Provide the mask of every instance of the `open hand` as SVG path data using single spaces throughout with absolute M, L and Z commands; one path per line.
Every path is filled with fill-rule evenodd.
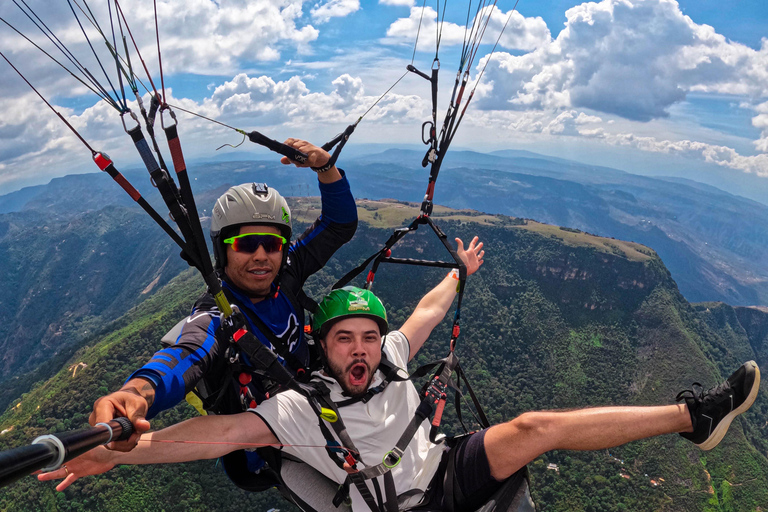
M 472 240 L 467 248 L 465 250 L 462 240 L 458 238 L 454 239 L 458 244 L 457 253 L 464 263 L 466 267 L 468 276 L 476 272 L 483 263 L 484 251 L 482 242 L 477 243 L 479 239 L 476 235 Z
M 103 473 L 113 468 L 115 464 L 112 460 L 115 455 L 103 446 L 98 447 L 89 451 L 82 455 L 69 461 L 58 469 L 38 475 L 38 481 L 45 481 L 65 479 L 55 487 L 57 491 L 62 491 L 68 487 L 78 479 L 90 475 L 95 475 Z

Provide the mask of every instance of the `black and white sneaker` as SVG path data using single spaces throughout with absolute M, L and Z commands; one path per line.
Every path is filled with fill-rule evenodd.
M 749 409 L 756 399 L 759 390 L 760 374 L 757 364 L 753 361 L 749 361 L 736 370 L 728 379 L 718 386 L 705 391 L 700 383 L 694 383 L 691 390 L 685 390 L 678 394 L 676 400 L 680 401 L 685 400 L 690 414 L 694 430 L 689 433 L 679 433 L 685 438 L 691 441 L 703 450 L 709 450 L 715 447 L 721 441 L 735 417 Z

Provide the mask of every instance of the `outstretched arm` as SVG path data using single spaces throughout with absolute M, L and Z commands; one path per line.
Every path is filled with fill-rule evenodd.
M 454 272 L 450 272 L 442 282 L 423 297 L 412 314 L 399 330 L 408 338 L 410 346 L 410 358 L 413 359 L 434 328 L 441 322 L 451 305 L 457 292 L 458 277 L 454 277 Z M 463 243 L 459 238 L 455 239 L 458 245 L 457 252 L 467 267 L 467 275 L 474 273 L 483 263 L 484 252 L 482 242 L 478 243 L 478 237 L 474 237 L 465 251 Z
M 208 416 L 196 417 L 156 432 L 148 433 L 142 435 L 136 448 L 129 452 L 121 452 L 111 451 L 102 446 L 88 452 L 68 462 L 57 470 L 39 475 L 39 480 L 44 481 L 65 478 L 56 488 L 60 492 L 83 476 L 102 474 L 117 465 L 128 464 L 148 464 L 182 462 L 205 459 L 214 459 L 241 448 L 251 448 L 255 445 L 272 445 L 280 443 L 264 422 L 254 414 L 246 412 L 234 415 Z
M 341 171 L 334 166 L 328 170 L 317 173 L 321 200 L 321 215 L 307 228 L 305 232 L 294 239 L 289 250 L 290 256 L 287 263 L 281 272 L 281 286 L 284 291 L 291 290 L 295 296 L 299 296 L 305 281 L 324 266 L 336 251 L 354 237 L 358 221 L 357 208 L 348 181 Z M 292 161 L 285 157 L 281 161 L 285 164 L 293 164 L 299 167 L 323 168 L 329 161 L 332 156 L 321 148 L 299 139 L 288 139 L 285 143 L 307 154 L 308 158 L 307 162 L 302 164 Z

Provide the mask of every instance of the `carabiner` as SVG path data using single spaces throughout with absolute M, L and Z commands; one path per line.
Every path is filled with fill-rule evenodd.
M 140 128 L 140 124 L 138 119 L 135 113 L 130 110 L 126 110 L 120 113 L 121 119 L 125 132 L 131 134 L 129 133 L 137 128 L 141 129 Z M 130 130 L 127 127 L 125 119 L 125 114 L 130 114 L 131 118 L 136 122 L 136 126 Z
M 422 140 L 424 144 L 429 145 L 435 140 L 435 124 L 431 121 L 427 121 L 422 124 Z M 425 137 L 426 130 L 424 129 L 429 125 L 429 138 Z
M 161 127 L 165 130 L 169 128 L 173 127 L 177 125 L 177 119 L 175 114 L 171 108 L 167 104 L 160 107 L 161 123 Z M 169 114 L 173 121 L 173 124 L 166 127 L 164 120 L 164 115 L 163 115 L 166 110 L 170 113 Z

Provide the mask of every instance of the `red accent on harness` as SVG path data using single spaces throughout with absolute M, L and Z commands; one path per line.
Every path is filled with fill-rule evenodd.
M 366 280 L 366 282 L 370 283 L 373 282 L 375 275 L 375 274 L 371 269 L 368 274 Z
M 100 170 L 104 171 L 107 167 L 113 163 L 109 158 L 101 153 L 96 153 L 93 157 L 94 161 L 100 169 Z
M 434 194 L 435 182 L 433 181 L 429 183 L 426 194 L 429 200 L 432 200 Z
M 278 286 L 276 291 L 273 297 L 275 299 L 277 298 L 279 293 L 280 287 Z
M 386 253 L 385 254 L 386 257 L 390 257 L 392 253 L 391 249 L 387 249 Z
M 233 338 L 235 342 L 239 341 L 247 332 L 245 329 L 242 328 L 240 329 L 234 333 Z
M 169 147 L 172 158 L 173 164 L 177 174 L 187 170 L 182 151 L 179 139 L 176 137 L 168 140 Z
M 453 326 L 452 334 L 453 338 L 457 338 L 459 336 L 460 332 L 460 327 L 458 324 Z
M 257 404 L 255 400 L 252 400 L 249 405 L 249 406 L 251 409 L 255 409 L 257 406 Z
M 305 325 L 304 327 L 304 331 L 305 333 L 309 333 L 313 330 L 312 329 L 311 325 Z
M 141 195 L 126 179 L 120 172 L 113 179 L 129 194 L 134 201 L 141 199 Z
M 345 457 L 346 465 L 349 465 L 352 470 L 351 472 L 357 472 L 356 468 L 353 466 L 355 466 L 357 462 L 353 456 L 349 453 L 347 453 Z M 345 468 L 346 471 L 350 472 L 350 471 Z
M 297 373 L 297 376 L 300 376 L 305 374 L 306 372 L 303 368 L 299 368 L 296 373 Z
M 240 374 L 238 378 L 239 382 L 242 386 L 245 386 L 249 384 L 252 380 L 252 374 L 245 372 L 240 373 Z
M 434 417 L 431 424 L 435 427 L 439 427 L 446 402 L 446 396 L 447 395 L 443 394 L 440 399 L 437 405 Z

